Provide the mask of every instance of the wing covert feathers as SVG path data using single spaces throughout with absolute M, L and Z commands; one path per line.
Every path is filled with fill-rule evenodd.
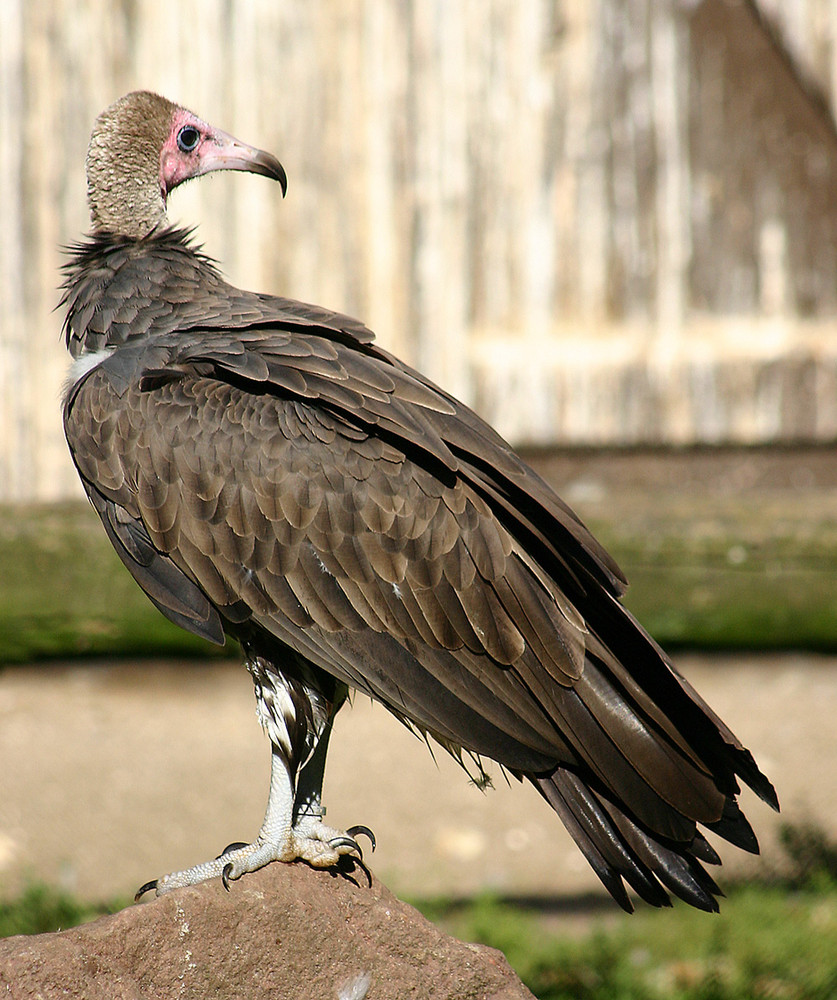
M 218 643 L 228 631 L 279 659 L 286 650 L 383 702 L 398 717 L 455 752 L 489 756 L 533 784 L 559 814 L 604 883 L 624 908 L 631 908 L 623 882 L 653 905 L 665 905 L 671 892 L 704 909 L 716 909 L 717 887 L 701 865 L 719 860 L 698 829 L 699 824 L 751 851 L 758 845 L 736 802 L 739 776 L 774 806 L 776 794 L 746 751 L 618 602 L 625 582 L 617 566 L 555 494 L 471 411 L 371 343 L 370 331 L 355 321 L 312 306 L 232 290 L 180 234 L 168 232 L 146 241 L 94 242 L 77 251 L 66 289 L 68 345 L 72 353 L 120 347 L 67 390 L 65 432 L 86 489 L 120 557 L 158 608 L 176 623 Z

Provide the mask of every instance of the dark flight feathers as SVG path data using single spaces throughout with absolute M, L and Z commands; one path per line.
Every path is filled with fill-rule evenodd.
M 561 817 L 604 883 L 623 907 L 630 908 L 623 879 L 646 901 L 663 906 L 670 891 L 705 909 L 716 908 L 717 888 L 700 863 L 719 860 L 696 827 L 698 823 L 748 850 L 757 849 L 752 831 L 735 803 L 738 775 L 774 806 L 775 794 L 748 754 L 617 601 L 625 582 L 613 561 L 554 492 L 473 412 L 373 344 L 372 334 L 355 320 L 293 301 L 233 290 L 181 232 L 169 230 L 139 241 L 102 236 L 77 249 L 68 269 L 66 339 L 73 355 L 122 345 L 70 388 L 65 409 L 65 433 L 86 489 L 120 557 L 158 608 L 174 622 L 217 643 L 226 632 L 292 649 L 451 749 L 490 757 L 533 783 Z

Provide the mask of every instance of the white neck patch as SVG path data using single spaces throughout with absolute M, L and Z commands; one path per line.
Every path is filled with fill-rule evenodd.
M 100 364 L 109 358 L 114 351 L 116 347 L 109 347 L 96 351 L 83 353 L 72 361 L 69 367 L 63 395 L 65 400 L 81 379 Z

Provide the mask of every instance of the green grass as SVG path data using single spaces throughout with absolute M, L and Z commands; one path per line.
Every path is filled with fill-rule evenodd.
M 776 998 L 799 1000 L 828 1000 L 837 994 L 837 884 L 790 891 L 784 886 L 743 886 L 731 892 L 718 915 L 703 914 L 679 904 L 667 911 L 641 911 L 621 921 L 615 929 L 591 931 L 579 939 L 544 930 L 540 917 L 486 896 L 464 907 L 448 907 L 439 903 L 423 905 L 426 914 L 454 935 L 501 949 L 524 982 L 539 1000 L 750 1000 Z
M 116 912 L 125 906 L 127 901 L 115 901 L 97 904 L 84 903 L 64 891 L 42 883 L 33 881 L 16 897 L 0 901 L 0 938 L 23 934 L 30 935 L 65 929 L 81 924 L 105 914 Z
M 617 522 L 592 521 L 591 527 L 624 568 L 631 583 L 624 602 L 664 647 L 688 646 L 705 649 L 762 649 L 801 648 L 826 651 L 837 649 L 837 508 L 823 510 L 776 499 L 762 501 L 757 507 L 742 499 L 729 499 L 697 514 L 687 498 L 669 499 L 664 518 L 644 507 L 623 512 Z
M 785 825 L 781 839 L 787 857 L 783 872 L 768 879 L 735 885 L 721 904 L 721 914 L 708 915 L 677 902 L 671 910 L 640 909 L 630 917 L 622 917 L 609 929 L 592 929 L 579 938 L 548 928 L 541 913 L 488 896 L 457 904 L 441 900 L 417 902 L 426 916 L 457 937 L 501 949 L 524 982 L 540 1000 L 802 1000 L 830 1000 L 837 995 L 837 846 L 817 827 Z

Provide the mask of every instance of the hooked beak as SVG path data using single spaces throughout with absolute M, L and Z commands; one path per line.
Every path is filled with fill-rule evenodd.
M 272 154 L 241 142 L 232 136 L 214 128 L 201 146 L 199 157 L 199 164 L 196 175 L 221 170 L 238 170 L 262 175 L 279 182 L 284 197 L 287 190 L 287 178 L 284 169 L 280 163 Z

